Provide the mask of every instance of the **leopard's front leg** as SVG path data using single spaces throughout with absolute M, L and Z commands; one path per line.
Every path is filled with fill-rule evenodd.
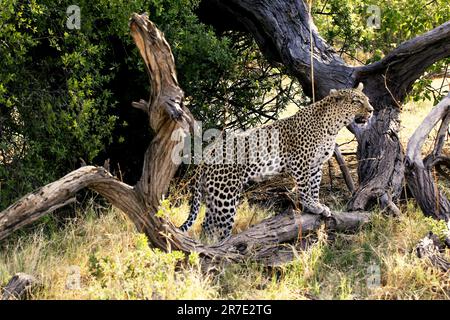
M 316 203 L 318 203 L 322 206 L 324 210 L 321 214 L 327 217 L 331 216 L 331 212 L 329 208 L 325 205 L 320 203 L 319 200 L 319 195 L 320 185 L 322 177 L 322 169 L 323 165 L 322 164 L 318 166 L 310 169 L 311 174 L 310 177 L 310 187 L 311 191 L 310 192 L 311 196 Z
M 320 172 L 315 172 L 313 177 L 311 170 L 309 166 L 302 165 L 301 163 L 292 163 L 290 170 L 292 175 L 296 181 L 297 188 L 301 203 L 304 211 L 309 212 L 315 214 L 319 214 L 329 217 L 331 213 L 330 209 L 326 206 L 319 203 L 318 198 L 318 189 L 320 185 L 321 169 Z M 312 183 L 314 178 L 319 180 L 318 182 Z
M 310 170 L 311 174 L 310 177 L 310 181 L 311 195 L 314 200 L 314 201 L 319 202 L 319 195 L 320 185 L 322 177 L 322 165 L 318 166 L 320 167 L 312 168 Z

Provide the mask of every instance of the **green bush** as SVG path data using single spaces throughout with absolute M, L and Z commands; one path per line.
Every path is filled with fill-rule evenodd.
M 124 165 L 140 172 L 140 160 L 149 141 L 148 127 L 139 110 L 131 110 L 130 103 L 148 95 L 148 82 L 141 59 L 129 33 L 128 20 L 132 12 L 148 12 L 150 17 L 165 33 L 174 53 L 181 86 L 185 91 L 188 104 L 196 117 L 205 122 L 204 127 L 221 126 L 243 127 L 268 120 L 264 113 L 275 113 L 288 103 L 288 95 L 284 92 L 268 105 L 265 100 L 266 93 L 276 92 L 285 86 L 283 73 L 268 66 L 252 41 L 244 36 L 233 42 L 226 36 L 217 36 L 211 28 L 200 23 L 194 13 L 198 0 L 144 1 L 105 0 L 95 1 L 79 0 L 76 4 L 81 8 L 81 28 L 71 30 L 66 27 L 66 8 L 74 3 L 66 0 L 34 0 L 28 1 L 2 0 L 0 18 L 0 210 L 20 196 L 71 171 L 79 165 L 81 159 L 88 163 L 101 163 L 99 155 L 106 159 L 112 149 L 117 154 L 132 154 L 134 158 Z M 255 108 L 264 112 L 248 115 Z

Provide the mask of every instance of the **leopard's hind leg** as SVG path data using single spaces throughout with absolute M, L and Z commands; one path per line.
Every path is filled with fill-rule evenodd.
M 209 240 L 214 242 L 223 240 L 230 237 L 235 219 L 236 211 L 241 190 L 240 186 L 232 185 L 220 185 L 224 188 L 217 189 L 211 194 L 207 196 L 206 204 L 207 209 L 202 229 L 205 237 Z

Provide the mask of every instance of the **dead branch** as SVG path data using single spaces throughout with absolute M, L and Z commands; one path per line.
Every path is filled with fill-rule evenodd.
M 347 165 L 338 145 L 336 143 L 334 151 L 334 156 L 339 165 L 339 166 L 344 178 L 344 180 L 350 192 L 352 193 L 356 190 L 355 189 L 354 183 Z

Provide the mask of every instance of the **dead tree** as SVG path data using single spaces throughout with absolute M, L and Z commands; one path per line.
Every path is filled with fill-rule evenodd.
M 450 93 L 437 105 L 430 112 L 413 134 L 408 143 L 405 159 L 405 175 L 408 186 L 417 202 L 425 215 L 430 216 L 436 219 L 450 220 L 450 202 L 442 191 L 438 188 L 435 175 L 433 173 L 436 166 L 445 166 L 450 169 L 450 157 L 443 155 L 442 151 L 448 132 L 450 120 Z M 432 130 L 440 121 L 441 124 L 435 142 L 433 151 L 423 159 L 422 154 L 422 147 Z
M 145 155 L 144 164 L 141 178 L 135 186 L 128 185 L 115 178 L 104 167 L 84 166 L 60 179 L 41 188 L 27 195 L 0 213 L 0 240 L 4 239 L 17 230 L 35 221 L 41 217 L 73 201 L 76 192 L 84 188 L 88 188 L 100 194 L 116 207 L 123 211 L 134 223 L 139 231 L 145 233 L 151 246 L 165 250 L 178 250 L 186 253 L 197 252 L 207 262 L 222 260 L 237 262 L 250 259 L 273 265 L 280 263 L 292 257 L 292 245 L 296 245 L 301 236 L 317 229 L 323 222 L 321 216 L 304 214 L 300 215 L 290 210 L 269 219 L 221 243 L 213 245 L 205 245 L 196 241 L 180 231 L 169 221 L 157 215 L 160 201 L 166 193 L 178 166 L 172 159 L 172 151 L 179 140 L 171 139 L 174 133 L 188 133 L 193 127 L 194 119 L 183 103 L 183 92 L 178 83 L 173 56 L 169 45 L 162 34 L 146 15 L 133 14 L 130 23 L 131 34 L 144 61 L 150 80 L 151 95 L 148 101 L 134 102 L 133 106 L 144 111 L 149 116 L 149 124 L 155 135 Z M 362 212 L 335 213 L 335 217 L 324 222 L 330 229 L 339 231 L 356 229 L 362 224 L 368 222 L 371 214 Z
M 448 134 L 450 119 L 450 93 L 440 103 L 435 106 L 412 135 L 408 143 L 405 159 L 405 173 L 407 184 L 415 199 L 424 214 L 439 220 L 443 220 L 450 223 L 450 203 L 447 197 L 439 188 L 436 180 L 435 169 L 442 165 L 450 169 L 450 158 L 442 153 L 444 143 Z M 441 243 L 437 236 L 431 233 L 423 238 L 418 244 L 416 248 L 416 253 L 419 258 L 425 258 L 434 266 L 446 272 L 450 269 L 450 263 L 443 254 L 445 246 L 450 244 L 450 231 L 445 243 Z M 433 151 L 423 158 L 422 153 L 422 147 L 433 129 L 440 121 L 440 126 L 436 137 Z M 450 177 L 441 169 L 445 178 L 450 179 Z
M 319 35 L 307 6 L 303 0 L 261 0 L 204 0 L 201 5 L 206 7 L 212 24 L 220 24 L 222 28 L 244 30 L 252 34 L 263 52 L 272 62 L 284 64 L 292 74 L 298 78 L 306 93 L 312 95 L 312 86 L 318 100 L 323 97 L 333 88 L 353 87 L 355 83 L 362 82 L 375 110 L 374 117 L 366 128 L 350 126 L 358 141 L 359 185 L 348 206 L 352 210 L 364 210 L 370 202 L 379 199 L 382 205 L 396 210 L 393 201 L 400 195 L 404 173 L 404 155 L 398 137 L 399 106 L 410 90 L 413 82 L 433 63 L 450 55 L 450 21 L 422 35 L 403 43 L 380 61 L 364 66 L 354 67 L 346 64 L 332 48 Z M 320 218 L 316 216 L 296 215 L 291 212 L 274 217 L 218 245 L 206 246 L 195 241 L 177 230 L 171 223 L 156 215 L 160 200 L 167 191 L 168 186 L 178 166 L 171 161 L 171 150 L 177 142 L 171 139 L 173 132 L 187 132 L 193 126 L 193 118 L 183 103 L 183 92 L 178 85 L 172 53 L 163 36 L 145 16 L 133 15 L 130 25 L 133 38 L 140 51 L 150 77 L 151 95 L 148 102 L 142 100 L 132 105 L 147 113 L 154 137 L 146 153 L 141 180 L 133 187 L 118 181 L 102 167 L 85 166 L 50 184 L 26 196 L 0 213 L 0 240 L 5 238 L 14 231 L 38 219 L 44 215 L 72 201 L 77 191 L 87 187 L 101 194 L 115 206 L 125 212 L 140 230 L 148 236 L 151 245 L 163 249 L 169 248 L 186 252 L 196 251 L 209 261 L 219 257 L 237 261 L 250 258 L 263 260 L 270 256 L 275 257 L 280 248 L 280 244 L 296 242 L 299 234 L 316 228 Z M 336 215 L 335 228 L 348 229 L 359 225 L 368 220 L 368 214 L 345 213 Z M 312 35 L 313 48 L 314 84 L 310 75 L 311 64 L 310 35 Z
M 346 64 L 336 51 L 321 38 L 311 16 L 307 3 L 303 0 L 202 0 L 199 10 L 200 17 L 206 22 L 221 30 L 237 30 L 247 32 L 252 35 L 267 58 L 275 64 L 283 64 L 300 82 L 306 94 L 312 97 L 312 86 L 317 100 L 322 98 L 332 89 L 351 87 L 360 82 L 364 83 L 365 92 L 375 109 L 374 115 L 368 126 L 362 129 L 354 125 L 350 126 L 358 141 L 358 167 L 359 185 L 349 204 L 350 210 L 363 210 L 372 202 L 379 200 L 382 206 L 398 212 L 394 203 L 401 193 L 404 174 L 404 154 L 398 137 L 400 105 L 410 91 L 415 80 L 419 78 L 429 66 L 440 60 L 450 56 L 450 21 L 445 23 L 426 33 L 401 44 L 381 60 L 368 65 L 355 67 Z M 311 78 L 311 33 L 312 37 L 314 76 L 314 84 Z

